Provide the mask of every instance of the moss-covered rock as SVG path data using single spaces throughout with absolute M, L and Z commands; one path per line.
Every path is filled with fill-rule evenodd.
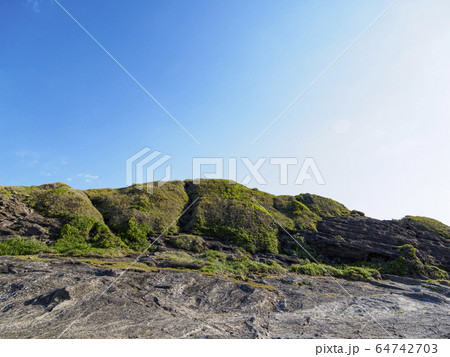
M 182 235 L 173 236 L 168 239 L 168 244 L 172 247 L 183 250 L 197 253 L 205 251 L 205 242 L 203 238 L 198 236 L 187 234 L 180 234 Z
M 450 239 L 450 227 L 434 219 L 418 216 L 405 216 L 400 222 L 406 225 L 410 225 L 421 231 L 430 231 L 440 235 L 445 238 Z
M 295 199 L 303 204 L 308 207 L 310 211 L 314 213 L 318 216 L 323 218 L 325 217 L 329 217 L 346 216 L 350 215 L 350 211 L 345 206 L 338 202 L 331 199 L 316 195 L 307 193 L 306 193 L 295 196 Z
M 45 217 L 52 218 L 66 218 L 81 215 L 94 218 L 99 221 L 103 221 L 103 217 L 92 204 L 90 200 L 83 191 L 74 189 L 64 183 L 56 183 L 26 187 L 12 186 L 7 189 L 7 195 L 14 196 L 20 199 L 29 206 Z
M 95 252 L 95 250 L 104 250 L 125 248 L 125 245 L 120 238 L 113 234 L 105 223 L 99 221 L 94 218 L 79 215 L 73 217 L 69 222 L 61 227 L 59 235 L 56 241 L 49 247 L 59 253 L 73 255 L 88 255 Z
M 317 223 L 321 218 L 320 216 L 313 212 L 304 204 L 292 196 L 279 196 L 274 198 L 274 208 L 278 211 L 282 213 L 292 220 L 294 225 L 295 229 L 308 230 L 315 231 L 318 229 L 316 227 Z
M 147 192 L 146 187 L 142 185 L 134 185 L 129 187 L 117 189 L 94 189 L 85 191 L 92 201 L 96 208 L 100 211 L 109 227 L 119 233 L 127 231 L 129 222 L 133 217 L 139 225 L 145 225 L 148 232 L 161 233 L 167 228 L 167 234 L 178 231 L 177 219 L 182 212 L 188 201 L 188 197 L 184 189 L 184 183 L 180 181 L 171 181 L 159 188 L 154 186 L 153 193 Z
M 204 180 L 196 186 L 191 182 L 187 182 L 188 192 L 192 200 L 198 199 L 192 210 L 191 220 L 185 228 L 195 234 L 226 238 L 233 244 L 243 248 L 250 252 L 278 252 L 278 226 L 277 222 L 287 228 L 293 228 L 293 222 L 283 214 L 274 209 L 274 202 L 275 196 L 225 180 Z

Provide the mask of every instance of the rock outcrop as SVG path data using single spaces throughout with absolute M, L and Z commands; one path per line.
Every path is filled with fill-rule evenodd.
M 448 317 L 450 305 L 450 288 L 444 285 L 403 278 L 385 282 L 373 281 L 359 282 L 323 277 L 308 277 L 290 274 L 281 277 L 264 277 L 255 282 L 239 282 L 193 272 L 166 269 L 147 272 L 129 270 L 118 279 L 121 270 L 99 269 L 87 264 L 67 259 L 52 259 L 37 261 L 0 257 L 0 337 L 7 338 L 259 338 L 449 338 L 450 324 Z
M 417 251 L 417 256 L 423 263 L 436 265 L 450 271 L 450 247 L 449 240 L 435 233 L 428 231 L 419 230 L 411 226 L 407 228 L 399 221 L 383 221 L 361 216 L 355 217 L 349 216 L 345 217 L 327 217 L 317 223 L 317 232 L 303 231 L 293 231 L 294 234 L 299 233 L 303 235 L 307 244 L 331 262 L 340 263 L 367 261 L 378 259 L 385 261 L 393 260 L 403 255 L 402 248 L 406 245 L 412 245 Z M 288 238 L 284 237 L 283 242 L 292 245 Z

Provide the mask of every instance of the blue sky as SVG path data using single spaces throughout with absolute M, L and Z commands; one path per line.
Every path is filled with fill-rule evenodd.
M 254 138 L 393 1 L 333 1 L 327 0 L 285 1 L 180 1 L 63 0 L 59 1 L 200 143 L 196 143 L 107 56 L 53 0 L 19 0 L 0 2 L 0 185 L 34 185 L 61 180 L 77 188 L 125 186 L 125 160 L 145 146 L 172 155 L 173 179 L 192 178 L 192 157 L 283 157 L 314 158 L 326 181 L 326 186 L 310 182 L 303 185 L 280 185 L 274 168 L 266 165 L 262 170 L 268 185 L 248 184 L 276 194 L 316 193 L 330 197 L 377 218 L 400 218 L 407 214 L 431 216 L 450 225 L 450 170 L 448 165 L 450 121 L 450 30 L 448 26 L 450 3 L 444 0 L 400 0 L 356 42 L 286 115 L 277 122 L 252 146 Z

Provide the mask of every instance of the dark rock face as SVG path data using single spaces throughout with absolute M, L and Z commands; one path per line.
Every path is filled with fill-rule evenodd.
M 42 297 L 42 295 L 24 302 L 24 305 L 40 305 L 45 307 L 48 312 L 52 311 L 56 305 L 65 300 L 70 300 L 70 294 L 65 288 L 61 288 L 54 291 Z
M 8 239 L 19 236 L 35 237 L 42 241 L 46 241 L 56 234 L 61 224 L 58 220 L 44 217 L 17 198 L 13 196 L 14 197 L 3 197 L 0 201 L 0 240 Z
M 361 216 L 330 217 L 318 222 L 317 227 L 318 232 L 299 231 L 295 232 L 305 237 L 305 242 L 311 247 L 332 262 L 354 262 L 378 258 L 384 260 L 392 260 L 401 255 L 400 246 L 409 244 L 418 249 L 417 256 L 423 263 L 432 264 L 450 271 L 450 247 L 446 238 L 431 232 L 417 230 L 411 227 L 406 228 L 396 221 L 382 221 Z M 287 244 L 291 244 L 284 238 Z

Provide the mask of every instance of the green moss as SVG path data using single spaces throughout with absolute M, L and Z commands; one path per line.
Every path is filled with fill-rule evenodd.
M 203 238 L 193 235 L 184 234 L 186 235 L 182 235 L 169 238 L 168 243 L 173 247 L 184 250 L 193 252 L 198 253 L 205 251 L 205 242 Z
M 279 196 L 274 199 L 274 208 L 282 213 L 291 219 L 293 223 L 295 229 L 300 229 L 304 230 L 317 231 L 317 222 L 322 218 L 314 213 L 305 205 L 291 196 Z
M 147 192 L 145 185 L 134 185 L 129 187 L 117 189 L 94 189 L 85 191 L 92 201 L 95 207 L 100 211 L 109 227 L 118 233 L 125 233 L 129 228 L 129 221 L 133 216 L 137 223 L 145 225 L 150 228 L 152 232 L 161 233 L 172 224 L 167 233 L 172 233 L 177 232 L 179 228 L 177 224 L 173 224 L 182 212 L 188 202 L 188 197 L 184 189 L 184 183 L 180 181 L 171 181 L 160 187 L 153 187 L 153 193 Z
M 310 275 L 317 275 L 321 276 L 330 274 L 331 275 L 337 271 L 337 269 L 331 266 L 320 264 L 308 262 L 309 263 L 301 264 L 295 264 L 291 265 L 290 270 L 293 272 L 301 274 Z
M 336 277 L 341 277 L 345 278 L 358 280 L 363 279 L 380 279 L 381 277 L 380 272 L 376 269 L 367 267 L 363 267 L 350 265 L 344 265 L 334 266 L 322 264 L 312 263 L 308 263 L 300 265 L 291 265 L 291 271 L 301 274 L 310 275 L 323 276 L 328 275 Z
M 430 218 L 417 216 L 406 216 L 400 221 L 410 225 L 420 230 L 429 231 L 433 232 L 442 236 L 445 238 L 450 239 L 450 227 L 436 220 Z
M 147 212 L 151 212 L 152 210 L 152 206 L 153 206 L 151 202 L 146 200 L 142 200 L 137 203 L 133 205 L 132 206 L 133 209 L 136 209 L 140 211 Z
M 39 186 L 23 187 L 13 186 L 9 188 L 11 193 L 30 207 L 36 210 L 45 217 L 54 218 L 66 218 L 78 215 L 82 215 L 94 218 L 99 221 L 103 221 L 103 217 L 95 208 L 85 193 L 79 190 L 75 190 L 67 185 L 58 182 Z
M 259 252 L 268 252 L 277 253 L 279 249 L 278 240 L 279 224 L 288 229 L 301 229 L 315 231 L 317 223 L 323 216 L 346 215 L 350 214 L 349 210 L 342 205 L 332 200 L 315 195 L 304 194 L 295 197 L 289 196 L 275 196 L 255 190 L 249 189 L 241 185 L 222 180 L 204 180 L 198 185 L 187 182 L 188 190 L 192 200 L 199 198 L 194 208 L 190 227 L 188 224 L 188 231 L 201 235 L 208 235 L 221 238 L 228 238 L 232 244 L 239 246 L 252 253 Z
M 5 195 L 3 196 L 9 197 L 13 195 L 10 188 L 4 186 L 0 186 L 0 195 Z
M 211 273 L 230 273 L 239 276 L 244 276 L 250 273 L 257 274 L 279 274 L 286 271 L 284 268 L 274 261 L 270 260 L 266 263 L 254 261 L 248 253 L 242 252 L 232 255 L 227 254 L 211 250 L 209 250 L 199 257 L 206 265 L 200 270 Z
M 156 253 L 157 259 L 197 264 L 201 266 L 200 271 L 206 273 L 217 275 L 223 275 L 245 280 L 248 274 L 264 275 L 271 274 L 279 274 L 287 271 L 273 260 L 269 260 L 265 263 L 255 261 L 248 253 L 241 251 L 234 254 L 229 254 L 212 250 L 207 250 L 203 253 L 199 254 L 190 254 L 184 251 L 172 251 Z
M 417 249 L 415 248 L 410 244 L 406 244 L 398 247 L 399 248 L 402 255 L 403 256 L 409 259 L 416 259 L 417 257 Z
M 296 240 L 289 238 L 285 243 L 281 245 L 281 250 L 280 248 L 281 253 L 297 257 L 301 259 L 305 259 L 309 261 L 310 257 L 320 262 L 322 261 L 322 257 L 312 248 L 307 244 L 305 239 L 302 235 L 297 233 L 291 236 Z
M 188 191 L 192 200 L 199 198 L 194 207 L 191 219 L 186 226 L 187 231 L 197 235 L 205 235 L 228 239 L 233 244 L 243 248 L 250 252 L 278 252 L 278 227 L 274 220 L 288 228 L 293 228 L 293 222 L 285 216 L 273 208 L 274 196 L 256 190 L 252 190 L 240 185 L 221 180 L 204 180 L 198 185 L 187 182 Z
M 158 270 L 158 268 L 151 267 L 144 263 L 135 262 L 131 261 L 111 261 L 95 259 L 79 259 L 79 260 L 96 267 L 104 269 L 117 269 L 121 270 L 142 271 L 149 272 Z
M 428 276 L 434 278 L 432 279 L 445 280 L 449 280 L 449 273 L 446 271 L 435 266 L 431 265 L 425 265 L 424 268 L 425 271 Z
M 301 286 L 305 286 L 305 285 L 309 286 L 313 286 L 314 284 L 312 282 L 304 281 L 305 280 L 298 282 L 293 282 L 292 285 Z
M 449 279 L 449 273 L 438 267 L 428 264 L 422 263 L 415 255 L 413 250 L 409 247 L 403 249 L 403 254 L 395 259 L 387 262 L 383 261 L 361 262 L 354 264 L 363 267 L 370 268 L 378 270 L 382 274 L 389 274 L 403 276 L 422 277 L 426 277 L 434 279 Z
M 5 241 L 0 241 L 0 255 L 30 255 L 40 253 L 48 250 L 47 246 L 42 242 L 37 241 L 32 239 L 20 237 L 16 237 Z
M 121 239 L 114 235 L 104 223 L 100 222 L 93 218 L 80 215 L 74 217 L 66 224 L 61 227 L 59 234 L 59 239 L 50 247 L 55 251 L 62 254 L 73 255 L 83 255 L 108 253 L 101 250 L 117 250 L 125 247 L 125 246 Z
M 342 204 L 331 199 L 312 194 L 306 194 L 300 194 L 294 198 L 309 208 L 310 211 L 321 217 L 340 216 L 346 216 L 350 215 L 350 211 Z

